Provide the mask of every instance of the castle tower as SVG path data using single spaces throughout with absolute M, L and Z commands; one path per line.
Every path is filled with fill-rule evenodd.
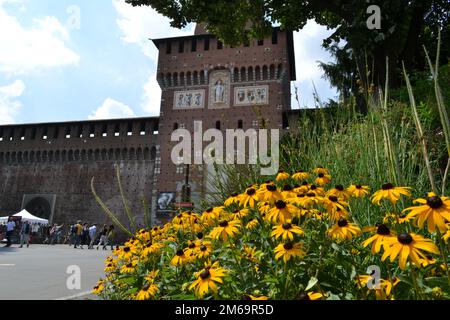
M 153 40 L 159 52 L 157 79 L 162 91 L 157 152 L 155 164 L 153 199 L 153 212 L 156 212 L 156 222 L 164 222 L 170 215 L 170 202 L 179 202 L 189 200 L 197 204 L 208 193 L 207 182 L 208 168 L 204 165 L 180 165 L 173 162 L 171 158 L 172 149 L 178 142 L 170 142 L 173 131 L 177 129 L 187 129 L 191 134 L 213 128 L 223 131 L 227 129 L 257 129 L 262 128 L 283 130 L 287 124 L 286 114 L 291 108 L 290 81 L 295 80 L 295 67 L 293 37 L 292 32 L 282 31 L 278 28 L 274 28 L 271 36 L 265 39 L 256 40 L 239 47 L 226 46 L 212 34 L 207 33 L 203 27 L 197 26 L 194 36 L 158 39 Z M 192 154 L 193 158 L 200 155 Z

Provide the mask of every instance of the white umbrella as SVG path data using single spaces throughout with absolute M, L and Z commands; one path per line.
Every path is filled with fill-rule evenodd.
M 40 218 L 35 216 L 31 214 L 26 210 L 25 209 L 20 212 L 13 215 L 13 216 L 23 218 L 20 220 L 24 221 L 28 221 L 32 223 L 42 224 L 45 225 L 49 223 L 50 222 L 46 219 Z M 7 222 L 8 218 L 9 217 L 0 217 L 0 222 Z

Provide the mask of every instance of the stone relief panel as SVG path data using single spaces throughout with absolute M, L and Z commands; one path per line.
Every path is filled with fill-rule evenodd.
M 215 109 L 230 108 L 230 82 L 231 78 L 229 70 L 216 70 L 211 73 L 209 79 L 210 79 L 209 84 L 209 109 Z
M 269 86 L 266 85 L 262 86 L 240 87 L 234 88 L 234 106 L 265 105 L 269 104 Z
M 174 105 L 173 109 L 191 109 L 204 108 L 205 90 L 191 90 L 187 91 L 176 91 L 174 94 Z

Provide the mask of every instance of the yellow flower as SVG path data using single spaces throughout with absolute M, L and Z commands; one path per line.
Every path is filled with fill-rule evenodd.
M 256 247 L 251 247 L 245 244 L 244 243 L 243 249 L 243 253 L 242 251 L 241 256 L 245 259 L 249 260 L 255 263 L 258 263 L 259 261 L 257 257 L 257 252 L 258 254 Z
M 132 273 L 136 270 L 137 262 L 134 260 L 129 263 L 122 265 L 122 267 L 120 269 L 120 273 Z
M 448 241 L 448 240 L 450 237 L 450 227 L 449 230 L 444 234 L 442 238 L 444 241 Z
M 134 247 L 132 247 L 126 246 L 118 250 L 117 254 L 120 259 L 128 260 L 132 258 L 133 255 L 136 251 Z
M 319 185 L 322 186 L 331 182 L 331 176 L 327 174 L 321 173 L 319 173 L 317 178 L 316 178 L 314 182 Z
M 376 253 L 380 252 L 382 246 L 384 246 L 384 241 L 389 238 L 394 237 L 395 237 L 395 234 L 389 230 L 389 229 L 386 225 L 382 224 L 381 224 L 376 227 L 375 226 L 376 232 L 377 233 L 363 242 L 363 246 L 366 247 L 370 244 L 372 244 L 372 248 L 371 250 L 372 254 L 376 254 Z
M 208 257 L 211 254 L 212 250 L 211 242 L 207 241 L 203 241 L 199 243 L 197 247 L 197 257 L 200 259 Z
M 294 234 L 302 235 L 304 234 L 303 230 L 299 227 L 295 225 L 292 225 L 290 220 L 289 219 L 286 223 L 273 227 L 273 232 L 272 230 L 271 236 L 273 236 L 277 239 L 281 236 L 283 241 L 289 240 L 292 241 L 294 240 Z
M 296 300 L 318 300 L 322 298 L 323 298 L 323 294 L 319 293 L 309 292 L 308 293 L 304 292 L 301 292 L 297 295 Z
M 153 283 L 158 275 L 159 274 L 159 270 L 154 270 L 152 271 L 147 273 L 147 274 L 144 278 L 145 281 L 149 283 Z
M 447 197 L 440 197 L 432 192 L 428 194 L 427 199 L 416 199 L 413 203 L 418 203 L 423 205 L 410 207 L 403 210 L 402 212 L 409 211 L 408 217 L 414 218 L 419 228 L 423 228 L 425 222 L 427 222 L 429 232 L 432 233 L 435 231 L 436 225 L 441 233 L 445 233 L 447 229 L 445 220 L 450 221 L 450 199 Z
M 220 212 L 215 208 L 210 208 L 203 212 L 202 216 L 201 214 L 201 219 L 202 223 L 209 224 L 218 219 Z
M 181 266 L 187 263 L 189 259 L 188 258 L 185 254 L 183 249 L 178 249 L 175 255 L 172 259 L 170 263 L 171 265 L 176 266 Z
M 209 264 L 205 264 L 205 268 L 195 274 L 196 280 L 189 286 L 189 290 L 194 290 L 196 295 L 201 298 L 206 294 L 212 291 L 212 292 L 216 293 L 218 290 L 217 283 L 222 284 L 223 282 L 222 278 L 224 277 L 226 271 L 218 266 L 218 262 L 215 262 L 212 266 Z
M 230 195 L 230 197 L 225 200 L 224 205 L 225 206 L 230 206 L 235 203 L 239 203 L 239 195 L 238 193 L 234 193 Z
M 275 253 L 275 259 L 278 260 L 283 257 L 283 260 L 286 264 L 292 257 L 296 258 L 295 257 L 303 258 L 306 254 L 303 249 L 303 244 L 301 243 L 297 243 L 290 242 L 286 243 L 282 243 L 277 246 L 274 251 Z
M 266 300 L 270 299 L 266 296 L 259 296 L 259 297 L 251 295 L 244 295 L 244 300 Z
M 267 214 L 270 210 L 272 208 L 269 202 L 259 202 L 258 205 L 259 212 L 263 214 Z
M 341 185 L 336 185 L 335 188 L 330 189 L 326 194 L 326 196 L 334 196 L 343 200 L 347 200 L 350 196 L 349 192 Z
M 114 272 L 115 271 L 117 266 L 114 263 L 110 262 L 106 265 L 106 266 L 104 270 L 105 274 L 106 273 Z
M 149 300 L 149 299 L 154 297 L 159 290 L 157 286 L 154 284 L 147 284 L 142 287 L 142 288 L 136 295 L 135 299 L 138 300 Z
M 276 181 L 282 181 L 288 179 L 289 179 L 290 175 L 283 170 L 279 170 L 278 174 L 276 178 Z
M 277 200 L 281 200 L 283 197 L 281 193 L 277 188 L 275 184 L 271 183 L 269 184 L 263 184 L 259 190 L 257 192 L 259 196 L 259 200 L 268 202 L 272 204 L 276 202 Z
M 319 174 L 328 174 L 328 170 L 324 168 L 319 166 L 320 167 L 317 167 L 314 169 L 313 170 L 314 173 Z
M 251 230 L 255 229 L 259 224 L 258 220 L 257 219 L 253 219 L 249 221 L 246 226 L 246 229 Z
M 320 203 L 323 199 L 314 192 L 309 192 L 305 195 L 306 194 L 298 194 L 296 198 L 290 199 L 291 202 L 300 206 L 304 208 L 310 208 L 315 205 Z
M 368 195 L 370 191 L 370 187 L 368 186 L 356 185 L 352 185 L 348 188 L 347 189 L 348 193 L 353 197 L 359 198 Z
M 388 183 L 383 185 L 381 190 L 376 191 L 372 196 L 372 202 L 378 205 L 380 205 L 380 201 L 383 199 L 387 199 L 389 200 L 394 204 L 399 200 L 401 195 L 404 195 L 409 197 L 411 195 L 410 190 L 409 192 L 410 187 L 396 187 L 391 184 L 392 183 Z
M 297 194 L 294 190 L 294 189 L 291 185 L 287 184 L 286 183 L 283 187 L 281 192 L 283 199 L 295 198 L 297 195 Z
M 327 231 L 328 235 L 332 237 L 334 239 L 343 240 L 347 239 L 350 240 L 355 236 L 359 235 L 361 231 L 361 230 L 357 225 L 353 223 L 349 223 L 346 219 L 342 218 L 340 218 L 337 223 L 329 229 Z
M 425 259 L 426 257 L 424 253 L 421 250 L 436 254 L 439 254 L 439 251 L 436 245 L 429 239 L 424 238 L 423 236 L 412 233 L 402 233 L 397 237 L 393 237 L 384 241 L 385 245 L 384 246 L 385 251 L 381 259 L 383 261 L 389 256 L 392 263 L 398 255 L 399 257 L 399 265 L 402 270 L 406 268 L 406 264 L 409 257 L 418 267 L 421 267 L 421 260 Z
M 278 200 L 275 204 L 275 207 L 270 210 L 268 214 L 268 219 L 272 224 L 284 223 L 288 220 L 293 218 L 292 217 L 298 212 L 298 209 L 294 206 L 282 200 Z
M 242 209 L 233 211 L 232 220 L 238 220 L 243 218 L 247 216 L 250 212 L 251 211 L 247 208 Z
M 153 243 L 149 242 L 145 244 L 141 252 L 141 257 L 144 258 L 150 255 L 151 254 L 158 254 L 164 246 L 163 244 L 159 243 Z
M 104 281 L 103 280 L 99 280 L 97 283 L 97 285 L 93 288 L 92 293 L 98 295 L 102 293 L 105 288 L 104 283 Z
M 251 188 L 246 189 L 245 193 L 244 193 L 239 196 L 240 200 L 240 204 L 244 207 L 251 206 L 249 207 L 254 207 L 257 201 L 259 201 L 259 198 L 255 188 L 251 187 Z
M 379 284 L 378 282 L 379 287 L 377 289 L 375 286 L 377 285 L 374 280 L 376 279 L 371 275 L 360 275 L 356 277 L 356 281 L 358 285 L 361 289 L 365 287 L 370 283 L 374 285 L 375 293 L 377 300 L 387 300 L 391 294 L 392 290 L 400 281 L 400 279 L 396 278 L 395 278 L 391 280 L 380 279 Z
M 211 231 L 210 236 L 211 238 L 216 239 L 222 239 L 223 241 L 227 241 L 229 237 L 233 237 L 239 233 L 238 227 L 241 223 L 237 220 L 228 221 L 226 220 L 222 220 L 217 227 L 216 227 Z
M 292 175 L 292 179 L 299 181 L 302 181 L 308 179 L 310 176 L 311 175 L 307 172 L 300 170 L 294 174 Z

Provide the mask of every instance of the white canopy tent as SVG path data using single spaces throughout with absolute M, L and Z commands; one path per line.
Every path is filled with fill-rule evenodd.
M 50 222 L 46 219 L 40 218 L 35 216 L 31 214 L 26 210 L 25 209 L 20 212 L 13 215 L 15 217 L 22 217 L 21 221 L 28 221 L 32 223 L 43 224 L 41 225 L 46 225 Z M 7 222 L 9 217 L 8 216 L 6 217 L 0 217 L 0 223 L 5 223 Z

